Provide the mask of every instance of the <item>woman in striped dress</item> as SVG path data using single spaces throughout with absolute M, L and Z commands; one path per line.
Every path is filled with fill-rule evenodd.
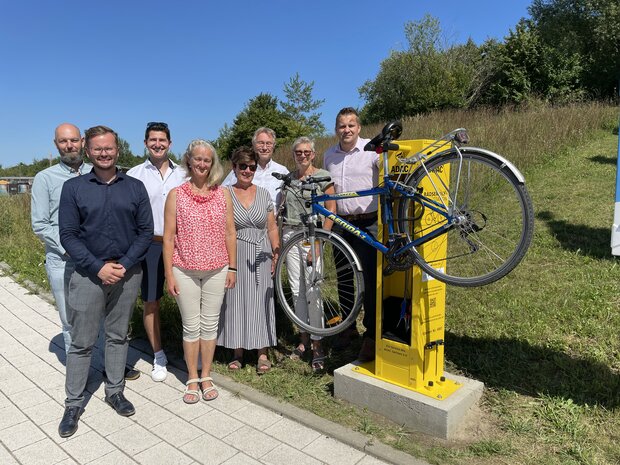
M 252 183 L 257 164 L 257 156 L 249 147 L 240 147 L 233 152 L 231 160 L 237 181 L 231 188 L 231 192 L 237 241 L 237 281 L 234 289 L 229 289 L 222 307 L 218 332 L 218 345 L 233 349 L 233 359 L 228 366 L 230 370 L 238 370 L 242 366 L 244 350 L 258 350 L 257 374 L 267 373 L 272 367 L 267 355 L 268 347 L 276 345 L 274 294 L 272 275 L 279 252 L 279 237 L 270 194 L 267 190 Z

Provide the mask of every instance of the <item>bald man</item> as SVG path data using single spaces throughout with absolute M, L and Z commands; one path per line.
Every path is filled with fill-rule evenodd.
M 83 139 L 78 128 L 74 124 L 64 123 L 56 128 L 55 132 L 54 143 L 60 155 L 60 162 L 40 172 L 35 176 L 32 187 L 31 208 L 31 222 L 34 233 L 45 243 L 45 265 L 51 289 L 54 296 L 62 327 L 65 349 L 67 353 L 71 344 L 70 326 L 66 315 L 64 278 L 66 269 L 72 266 L 59 238 L 58 214 L 60 195 L 64 182 L 69 179 L 91 171 L 92 166 L 83 162 Z
M 31 210 L 31 222 L 34 233 L 45 243 L 45 265 L 48 278 L 62 325 L 62 331 L 66 354 L 71 346 L 70 326 L 67 316 L 65 300 L 65 274 L 69 277 L 73 269 L 73 264 L 60 242 L 59 234 L 58 213 L 61 190 L 65 181 L 74 177 L 91 172 L 92 165 L 84 163 L 83 144 L 84 140 L 78 127 L 69 123 L 63 123 L 56 128 L 53 142 L 56 146 L 60 157 L 59 163 L 37 173 L 34 179 L 32 187 Z M 125 380 L 136 380 L 140 375 L 140 371 L 125 367 Z

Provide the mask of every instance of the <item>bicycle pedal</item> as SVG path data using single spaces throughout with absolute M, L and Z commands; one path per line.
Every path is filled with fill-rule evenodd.
M 343 320 L 341 316 L 336 316 L 326 321 L 326 323 L 328 326 L 332 326 L 341 323 Z
M 388 276 L 392 274 L 396 271 L 391 265 L 387 265 L 384 269 L 383 272 L 383 276 Z

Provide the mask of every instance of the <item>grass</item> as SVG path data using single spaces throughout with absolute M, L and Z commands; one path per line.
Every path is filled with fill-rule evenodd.
M 610 254 L 610 233 L 612 221 L 618 139 L 611 132 L 618 118 L 617 107 L 591 104 L 561 108 L 534 107 L 522 112 L 439 113 L 405 122 L 405 137 L 428 137 L 461 125 L 469 128 L 473 145 L 489 148 L 505 155 L 523 171 L 535 205 L 536 229 L 533 243 L 524 261 L 507 277 L 492 285 L 474 289 L 449 288 L 446 319 L 445 352 L 447 369 L 485 382 L 485 394 L 461 433 L 452 441 L 437 440 L 394 424 L 371 413 L 333 398 L 333 369 L 353 359 L 361 341 L 355 340 L 350 350 L 329 356 L 326 375 L 313 375 L 307 363 L 290 361 L 286 355 L 296 340 L 294 329 L 279 312 L 277 324 L 280 345 L 271 353 L 276 367 L 268 376 L 257 377 L 250 363 L 231 377 L 266 393 L 294 404 L 435 464 L 618 464 L 620 455 L 620 272 L 617 259 Z M 29 231 L 28 198 L 20 196 L 0 199 L 0 258 L 9 263 L 20 276 L 44 284 L 43 249 Z M 167 300 L 163 306 L 162 324 L 166 349 L 180 348 L 180 322 L 174 302 Z M 227 353 L 218 351 L 216 370 L 226 374 Z M 140 311 L 134 317 L 134 331 L 140 332 Z M 318 143 L 320 152 L 332 141 L 326 140 Z M 370 136 L 376 128 L 366 129 L 365 136 Z

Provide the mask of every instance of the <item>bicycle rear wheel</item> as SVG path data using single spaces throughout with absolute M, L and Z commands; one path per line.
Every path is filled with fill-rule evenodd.
M 301 232 L 292 236 L 283 246 L 275 271 L 275 285 L 280 304 L 290 320 L 304 331 L 321 336 L 328 336 L 340 333 L 355 322 L 362 306 L 364 290 L 363 278 L 359 262 L 347 244 L 337 236 L 326 231 L 317 229 L 313 241 L 308 237 L 307 232 Z M 314 261 L 311 252 L 314 248 Z
M 525 255 L 532 238 L 534 226 L 532 203 L 526 187 L 502 161 L 478 149 L 461 149 L 462 158 L 455 149 L 431 159 L 412 174 L 406 183 L 420 192 L 422 197 L 448 215 L 448 218 L 411 198 L 402 197 L 399 203 L 397 224 L 399 231 L 406 234 L 410 240 L 418 238 L 439 227 L 450 225 L 447 232 L 413 250 L 419 266 L 429 275 L 448 284 L 467 287 L 479 286 L 491 283 L 503 277 L 516 267 Z

